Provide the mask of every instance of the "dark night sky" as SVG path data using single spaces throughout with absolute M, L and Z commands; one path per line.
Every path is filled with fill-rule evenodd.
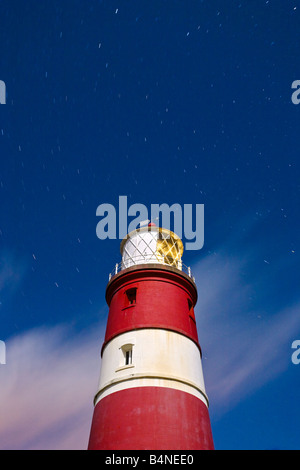
M 51 0 L 35 1 L 1 0 L 0 5 L 0 79 L 6 83 L 7 101 L 0 111 L 0 338 L 7 343 L 7 364 L 0 369 L 0 379 L 4 386 L 0 405 L 9 410 L 11 396 L 6 389 L 14 390 L 25 380 L 26 385 L 21 420 L 8 418 L 0 426 L 0 448 L 35 448 L 44 447 L 85 448 L 90 422 L 90 408 L 98 373 L 100 345 L 107 313 L 104 296 L 109 272 L 120 259 L 119 240 L 99 240 L 96 235 L 96 208 L 103 203 L 113 204 L 118 211 L 118 196 L 127 195 L 129 204 L 141 203 L 150 208 L 153 203 L 205 204 L 205 247 L 200 251 L 185 251 L 184 262 L 195 271 L 199 294 L 197 313 L 199 336 L 205 351 L 204 369 L 216 448 L 300 448 L 298 426 L 300 410 L 297 392 L 300 368 L 291 363 L 291 342 L 300 337 L 299 252 L 299 141 L 300 107 L 291 102 L 291 83 L 300 78 L 300 6 L 297 0 L 233 0 L 163 1 Z M 91 363 L 79 409 L 78 422 L 84 422 L 81 435 L 72 434 L 71 411 L 57 409 L 57 420 L 32 425 L 32 436 L 11 441 L 15 428 L 32 420 L 30 371 L 40 381 L 44 362 L 55 364 L 53 343 L 60 352 L 61 364 L 69 365 L 69 352 L 83 336 L 87 351 L 85 360 Z M 18 360 L 23 343 L 33 361 L 24 378 Z M 78 357 L 78 368 L 68 372 L 75 382 L 86 363 Z M 51 383 L 62 380 L 66 373 L 47 372 Z M 56 333 L 63 324 L 64 338 Z M 53 385 L 52 395 L 60 395 Z M 88 334 L 98 332 L 97 340 Z M 65 397 L 70 392 L 66 384 Z

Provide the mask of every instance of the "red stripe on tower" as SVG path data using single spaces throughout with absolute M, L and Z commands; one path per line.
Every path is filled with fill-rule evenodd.
M 121 244 L 122 261 L 107 285 L 106 295 L 109 311 L 105 338 L 101 352 L 102 358 L 99 385 L 94 401 L 95 406 L 90 435 L 88 449 L 135 450 L 145 449 L 152 450 L 193 450 L 214 448 L 208 409 L 208 401 L 204 384 L 200 350 L 194 313 L 194 306 L 197 300 L 197 290 L 189 268 L 186 273 L 182 262 L 183 244 L 173 232 L 150 224 L 128 234 Z

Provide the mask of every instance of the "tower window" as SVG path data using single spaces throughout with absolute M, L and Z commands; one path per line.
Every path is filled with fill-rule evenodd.
M 120 353 L 119 354 L 119 362 L 115 372 L 119 372 L 124 370 L 128 368 L 131 368 L 135 367 L 133 361 L 133 348 L 134 344 L 132 343 L 128 343 L 123 345 L 119 348 Z
M 136 304 L 136 294 L 137 288 L 129 288 L 125 293 L 126 295 L 127 305 L 132 305 Z
M 195 323 L 196 320 L 195 319 L 194 309 L 193 304 L 190 299 L 188 299 L 188 303 L 189 315 Z
M 132 364 L 132 349 L 128 350 L 125 353 L 125 365 L 129 365 Z
M 124 359 L 123 365 L 127 366 L 132 365 L 132 360 L 133 344 L 127 344 L 121 347 L 121 348 L 123 355 L 123 361 Z

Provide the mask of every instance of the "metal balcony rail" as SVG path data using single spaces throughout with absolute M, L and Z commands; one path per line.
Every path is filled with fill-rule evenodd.
M 113 271 L 109 275 L 109 281 L 117 274 L 123 270 L 128 268 L 132 266 L 136 266 L 140 264 L 160 264 L 171 267 L 174 267 L 180 271 L 184 272 L 186 274 L 195 282 L 195 278 L 192 275 L 191 268 L 182 263 L 181 259 L 177 260 L 172 260 L 172 262 L 168 259 L 163 258 L 154 254 L 150 254 L 148 255 L 131 257 L 131 258 L 116 264 Z

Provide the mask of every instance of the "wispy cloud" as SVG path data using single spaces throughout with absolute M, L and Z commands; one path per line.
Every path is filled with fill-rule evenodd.
M 0 449 L 86 449 L 88 440 L 93 408 L 93 398 L 97 386 L 100 363 L 100 353 L 104 332 L 103 324 L 94 325 L 79 334 L 68 325 L 46 326 L 25 331 L 5 341 L 6 351 L 6 365 L 0 365 Z M 26 275 L 29 265 L 26 259 L 22 259 L 3 249 L 0 253 L 0 302 L 5 304 L 17 290 Z M 0 320 L 4 321 L 4 309 L 2 309 Z
M 87 446 L 93 409 L 92 399 L 97 387 L 99 371 L 102 327 L 99 325 L 81 334 L 75 334 L 66 326 L 60 326 L 53 328 L 45 328 L 28 331 L 14 338 L 7 342 L 7 364 L 0 367 L 0 449 L 85 449 Z
M 253 253 L 249 256 L 229 255 L 228 247 L 223 247 L 219 252 L 215 252 L 198 263 L 193 268 L 197 281 L 199 298 L 196 310 L 199 337 L 203 352 L 203 363 L 206 386 L 212 407 L 216 413 L 221 413 L 234 406 L 248 395 L 286 370 L 290 364 L 291 352 L 291 341 L 300 330 L 300 299 L 292 305 L 288 304 L 284 307 L 279 309 L 271 309 L 265 300 L 259 306 L 252 301 L 258 291 L 268 290 L 269 294 L 278 289 L 278 284 L 270 285 L 268 271 L 263 275 L 261 271 L 254 277 L 245 277 L 244 272 Z M 285 268 L 285 261 L 280 259 L 281 269 Z

